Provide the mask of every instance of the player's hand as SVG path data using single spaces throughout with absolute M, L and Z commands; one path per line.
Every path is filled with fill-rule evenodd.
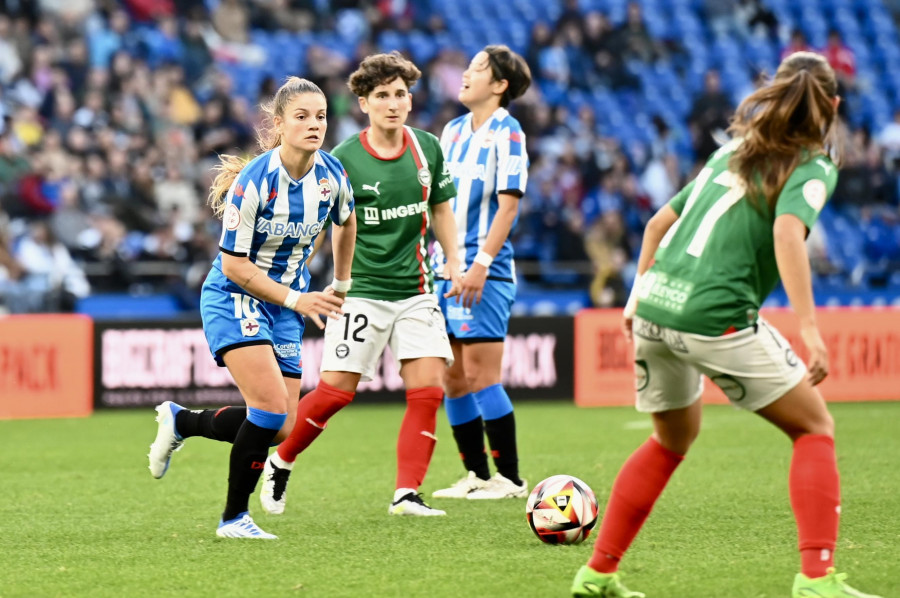
M 346 298 L 346 292 L 339 292 L 335 291 L 331 285 L 328 285 L 323 291 L 323 293 L 337 297 L 343 300 Z
M 478 303 L 480 303 L 488 272 L 485 267 L 474 262 L 462 277 L 461 284 L 461 289 L 457 299 L 457 303 L 461 302 L 464 307 L 469 308 Z
M 622 331 L 624 335 L 629 342 L 633 341 L 633 317 L 623 317 L 621 325 Z
M 814 324 L 810 326 L 802 327 L 800 331 L 801 337 L 809 352 L 808 367 L 809 372 L 807 378 L 812 385 L 816 385 L 823 381 L 827 375 L 829 370 L 827 349 L 818 329 Z
M 343 315 L 341 308 L 344 300 L 332 292 L 332 294 L 324 292 L 311 292 L 307 293 L 303 293 L 297 301 L 294 310 L 312 321 L 319 329 L 324 329 L 325 325 L 319 316 L 325 316 L 329 318 L 337 320 Z
M 444 294 L 444 298 L 451 298 L 460 294 L 462 286 L 461 287 L 462 275 L 459 266 L 459 261 L 454 259 L 446 262 L 443 269 L 442 278 L 451 282 L 451 288 Z

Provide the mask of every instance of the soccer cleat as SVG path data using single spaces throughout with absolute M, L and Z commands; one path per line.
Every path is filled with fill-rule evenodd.
M 157 435 L 150 447 L 149 457 L 149 468 L 153 477 L 158 479 L 164 476 L 170 464 L 172 453 L 182 448 L 183 440 L 178 434 L 175 428 L 175 415 L 184 408 L 170 401 L 166 401 L 154 408 L 158 414 L 156 418 L 158 425 Z
M 521 485 L 517 485 L 510 480 L 497 472 L 491 479 L 486 482 L 483 488 L 474 490 L 466 495 L 466 499 L 473 500 L 496 499 L 513 498 L 526 498 L 529 493 L 527 481 L 523 479 Z
M 267 513 L 274 515 L 283 514 L 286 502 L 286 487 L 292 470 L 277 467 L 273 462 L 270 456 L 265 463 L 262 478 L 262 486 L 260 492 L 260 501 L 263 508 Z
M 582 566 L 576 575 L 571 590 L 572 596 L 578 598 L 598 597 L 603 598 L 646 598 L 644 593 L 629 590 L 622 584 L 619 573 L 600 573 L 587 566 Z
M 878 596 L 864 593 L 857 590 L 845 583 L 846 573 L 836 573 L 834 568 L 830 568 L 825 576 L 811 579 L 800 573 L 796 574 L 792 592 L 792 598 L 882 598 Z
M 265 532 L 257 526 L 247 512 L 244 512 L 239 517 L 225 522 L 221 520 L 215 533 L 218 537 L 227 538 L 274 539 L 278 539 L 275 535 Z
M 483 489 L 489 481 L 483 480 L 476 475 L 473 471 L 469 471 L 467 475 L 453 484 L 451 487 L 435 491 L 431 494 L 433 498 L 466 498 L 468 494 L 476 490 Z
M 435 509 L 429 506 L 422 500 L 421 495 L 414 492 L 409 492 L 391 504 L 388 511 L 392 515 L 419 516 L 443 516 L 447 513 L 442 510 Z

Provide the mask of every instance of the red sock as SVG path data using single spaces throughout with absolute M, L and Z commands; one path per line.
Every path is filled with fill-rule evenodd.
M 838 533 L 840 505 L 840 484 L 833 438 L 825 435 L 803 435 L 795 441 L 789 477 L 790 499 L 797 523 L 802 573 L 810 578 L 825 576 L 828 568 L 833 566 L 834 558 L 833 554 Z
M 667 450 L 651 437 L 629 457 L 618 473 L 604 514 L 592 557 L 587 565 L 598 572 L 611 573 L 617 571 L 619 562 L 641 528 L 674 471 L 683 460 L 684 456 Z
M 407 406 L 399 433 L 397 448 L 397 456 L 398 466 L 396 488 L 407 488 L 418 489 L 426 475 L 436 442 L 435 432 L 437 411 L 443 398 L 443 389 L 439 387 L 422 387 L 406 391 Z
M 336 413 L 352 401 L 355 393 L 343 391 L 320 381 L 316 388 L 301 399 L 298 404 L 297 419 L 289 436 L 279 446 L 277 450 L 279 456 L 286 462 L 293 462 L 298 454 L 305 450 L 321 433 L 325 428 L 329 419 Z

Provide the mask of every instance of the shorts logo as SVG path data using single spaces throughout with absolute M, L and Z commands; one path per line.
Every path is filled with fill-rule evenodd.
M 786 363 L 791 367 L 796 367 L 798 363 L 797 357 L 793 350 L 789 347 L 785 349 L 785 355 Z
M 346 343 L 342 343 L 337 346 L 335 350 L 335 354 L 339 359 L 343 359 L 348 356 L 350 351 L 349 347 Z
M 245 318 L 241 320 L 241 329 L 243 336 L 256 336 L 260 327 L 255 318 Z
M 432 182 L 431 172 L 426 168 L 423 167 L 418 170 L 417 177 L 420 184 L 424 187 L 430 187 Z
M 635 360 L 635 385 L 636 391 L 641 391 L 648 387 L 650 377 L 648 368 L 645 360 Z
M 233 231 L 237 229 L 241 222 L 241 217 L 240 210 L 233 204 L 228 204 L 223 215 L 223 223 L 226 229 L 226 230 Z
M 734 402 L 740 402 L 746 395 L 746 389 L 738 380 L 731 376 L 726 374 L 711 377 L 711 381 L 717 385 L 721 389 L 728 399 Z

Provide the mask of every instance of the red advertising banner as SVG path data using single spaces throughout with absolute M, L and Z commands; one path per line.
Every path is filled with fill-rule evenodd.
M 0 318 L 0 419 L 25 418 L 81 417 L 90 415 L 93 409 L 93 322 L 88 316 L 54 314 L 10 316 Z
M 900 400 L 900 308 L 820 308 L 817 315 L 819 326 L 829 352 L 830 374 L 819 387 L 827 401 Z M 575 318 L 575 403 L 581 406 L 633 405 L 635 384 L 632 350 L 621 331 L 621 309 L 592 309 L 579 312 Z M 798 355 L 805 360 L 807 353 L 800 339 L 796 317 L 790 309 L 765 309 L 761 314 L 787 338 Z M 707 380 L 703 401 L 724 404 L 727 400 L 721 391 Z

